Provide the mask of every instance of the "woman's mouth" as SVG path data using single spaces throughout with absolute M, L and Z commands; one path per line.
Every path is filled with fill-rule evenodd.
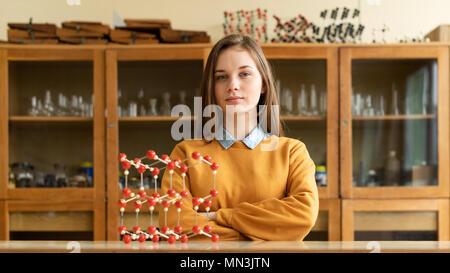
M 236 102 L 241 100 L 242 99 L 244 98 L 237 96 L 231 96 L 233 97 L 229 97 L 225 100 L 228 102 Z

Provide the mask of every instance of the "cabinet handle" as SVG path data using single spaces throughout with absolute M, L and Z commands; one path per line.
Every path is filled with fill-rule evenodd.
M 347 120 L 343 120 L 342 124 L 343 126 L 347 126 L 348 125 L 348 121 Z
M 114 122 L 109 122 L 108 125 L 109 128 L 114 128 Z

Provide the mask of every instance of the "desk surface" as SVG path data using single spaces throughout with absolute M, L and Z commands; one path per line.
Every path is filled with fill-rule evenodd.
M 144 243 L 140 243 L 136 241 L 126 244 L 120 241 L 111 242 L 105 241 L 0 241 L 0 253 L 12 253 L 16 252 L 29 253 L 66 253 L 70 252 L 93 253 L 131 253 L 135 252 L 162 253 L 180 252 L 187 253 L 211 253 L 215 252 L 234 253 L 275 253 L 279 252 L 290 253 L 346 253 L 361 252 L 366 253 L 375 252 L 388 253 L 386 252 L 450 253 L 450 242 L 424 241 L 374 241 L 336 242 L 320 242 L 316 241 L 300 242 L 267 241 L 257 242 L 238 241 L 213 243 L 211 242 L 194 242 L 169 244 L 165 242 L 154 243 L 150 241 Z

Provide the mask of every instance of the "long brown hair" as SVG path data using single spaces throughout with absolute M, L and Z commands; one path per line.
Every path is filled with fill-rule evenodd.
M 259 110 L 259 106 L 266 106 L 267 116 L 267 132 L 271 132 L 275 131 L 280 136 L 284 136 L 282 125 L 280 121 L 278 113 L 272 113 L 272 106 L 279 106 L 277 98 L 277 93 L 271 68 L 260 46 L 255 40 L 248 36 L 239 34 L 231 34 L 224 37 L 217 42 L 212 49 L 208 57 L 202 78 L 201 85 L 202 106 L 204 110 L 207 105 L 217 104 L 214 89 L 214 71 L 216 67 L 219 55 L 227 48 L 235 47 L 239 47 L 247 51 L 252 57 L 256 64 L 262 79 L 262 87 L 265 92 L 261 94 L 257 107 L 258 115 L 258 120 L 260 115 Z M 203 119 L 203 125 L 211 118 L 205 116 Z

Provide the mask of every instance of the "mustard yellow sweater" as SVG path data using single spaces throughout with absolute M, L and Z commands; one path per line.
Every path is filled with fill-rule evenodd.
M 302 240 L 309 233 L 317 218 L 319 205 L 317 188 L 315 180 L 315 166 L 305 146 L 301 141 L 290 138 L 273 136 L 263 141 L 255 148 L 250 150 L 243 142 L 236 142 L 228 149 L 224 149 L 216 139 L 211 142 L 204 140 L 185 140 L 178 144 L 171 153 L 170 158 L 190 159 L 183 163 L 188 166 L 198 161 L 191 158 L 192 153 L 197 151 L 203 156 L 208 155 L 212 157 L 212 161 L 220 164 L 216 177 L 216 188 L 220 194 L 212 202 L 211 211 L 217 211 L 217 221 L 210 221 L 207 217 L 197 214 L 197 223 L 202 227 L 207 224 L 213 227 L 212 232 L 219 235 L 221 241 L 228 240 L 260 240 L 297 241 Z M 213 176 L 209 165 L 202 163 L 188 169 L 185 181 L 186 189 L 190 193 L 189 198 L 183 199 L 183 204 L 180 223 L 184 232 L 192 230 L 195 220 L 196 214 L 192 204 L 191 197 L 204 197 L 208 195 L 213 187 Z M 173 206 L 167 210 L 167 224 L 172 230 L 177 224 L 177 209 Z M 182 191 L 182 178 L 177 167 L 172 177 L 173 188 L 178 192 Z M 170 178 L 169 172 L 166 170 L 162 182 L 161 194 L 165 194 L 169 190 Z M 260 148 L 262 144 L 267 144 L 277 138 L 278 142 L 277 148 L 271 152 Z M 164 212 L 160 206 L 159 224 L 160 228 L 164 226 Z M 205 236 L 198 235 L 188 240 L 211 240 Z M 199 212 L 206 212 L 205 207 L 202 203 L 199 207 Z

